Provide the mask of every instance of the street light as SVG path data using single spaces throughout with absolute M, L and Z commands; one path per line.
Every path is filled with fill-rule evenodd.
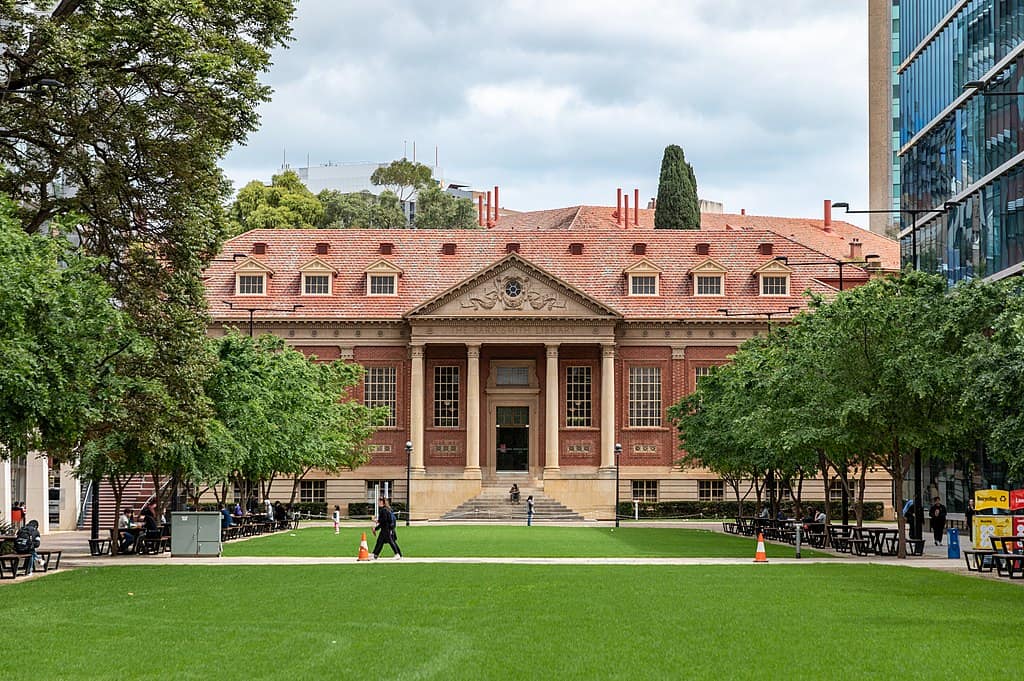
M 793 311 L 801 309 L 800 306 L 788 306 L 786 310 L 770 311 L 734 312 L 731 311 L 727 308 L 718 308 L 717 312 L 722 313 L 727 317 L 751 317 L 755 318 L 761 316 L 766 317 L 768 324 L 768 334 L 771 335 L 771 321 L 773 316 L 782 315 L 792 315 Z
M 906 214 L 910 215 L 912 247 L 912 266 L 913 270 L 918 270 L 917 257 L 917 243 L 916 234 L 919 215 L 934 213 L 944 214 L 951 208 L 962 204 L 962 201 L 946 201 L 941 208 L 919 209 L 884 209 L 862 210 L 851 210 L 847 202 L 832 202 L 832 208 L 842 208 L 846 214 L 885 214 L 902 216 Z
M 410 526 L 411 510 L 411 457 L 413 449 L 413 443 L 410 441 L 406 441 L 405 448 L 407 456 L 407 485 L 406 520 L 405 525 Z
M 789 266 L 827 265 L 832 264 L 837 265 L 839 269 L 839 290 L 844 291 L 844 283 L 843 266 L 848 265 L 858 266 L 861 265 L 869 266 L 876 265 L 880 260 L 880 256 L 876 254 L 868 254 L 861 260 L 851 260 L 845 261 L 838 259 L 823 261 L 790 262 L 787 256 L 778 256 L 773 259 Z
M 615 469 L 616 474 L 615 481 L 615 506 L 614 511 L 615 523 L 615 527 L 619 527 L 620 525 L 618 510 L 619 504 L 619 484 L 620 480 L 619 469 L 622 447 L 621 443 L 614 443 Z
M 249 330 L 248 335 L 252 339 L 254 331 L 254 313 L 258 311 L 273 312 L 293 312 L 298 309 L 304 307 L 302 304 L 293 304 L 290 309 L 276 308 L 246 307 L 238 306 L 234 303 L 230 301 L 226 301 L 222 300 L 221 302 L 226 305 L 232 310 L 236 309 L 248 312 L 249 316 L 248 324 Z

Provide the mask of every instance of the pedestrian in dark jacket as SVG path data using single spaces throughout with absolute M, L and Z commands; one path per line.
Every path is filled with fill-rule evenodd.
M 27 560 L 26 569 L 26 574 L 32 574 L 38 558 L 36 551 L 40 544 L 40 535 L 38 531 L 38 521 L 31 520 L 19 530 L 15 540 L 15 551 L 20 554 L 27 554 L 30 556 Z
M 939 497 L 934 497 L 933 503 L 930 509 L 929 515 L 930 519 L 930 526 L 934 537 L 935 545 L 941 545 L 946 524 L 947 509 L 941 502 Z
M 378 558 L 385 543 L 389 545 L 393 551 L 396 559 L 401 559 L 401 551 L 397 543 L 397 537 L 395 529 L 396 525 L 395 517 L 388 504 L 385 498 L 381 497 L 378 502 L 378 508 L 377 521 L 372 531 L 377 538 L 372 557 L 375 561 Z

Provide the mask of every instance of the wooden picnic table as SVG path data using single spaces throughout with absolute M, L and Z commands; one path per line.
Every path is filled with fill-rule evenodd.
M 990 541 L 993 548 L 991 559 L 994 563 L 998 575 L 1008 577 L 1012 579 L 1024 579 L 1024 536 L 1016 535 L 1001 537 L 991 537 Z

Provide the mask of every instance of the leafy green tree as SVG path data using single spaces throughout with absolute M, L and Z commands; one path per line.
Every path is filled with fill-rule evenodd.
M 476 212 L 470 199 L 457 198 L 433 185 L 420 190 L 417 196 L 416 212 L 414 226 L 418 229 L 473 229 L 478 228 Z
M 75 251 L 63 237 L 24 233 L 15 216 L 15 207 L 4 198 L 0 202 L 0 456 L 27 454 L 30 450 L 44 449 L 51 455 L 68 461 L 88 427 L 103 418 L 101 394 L 109 390 L 112 360 L 124 349 L 126 319 L 111 303 L 112 290 L 95 271 L 98 261 Z
M 311 228 L 320 225 L 323 221 L 325 213 L 324 207 L 318 197 L 308 190 L 296 173 L 291 170 L 285 170 L 282 174 L 273 175 L 270 187 L 254 180 L 241 189 L 231 208 L 231 217 L 237 223 L 239 232 L 255 229 L 282 228 Z
M 426 187 L 433 183 L 431 167 L 402 158 L 393 162 L 387 166 L 376 169 L 371 176 L 371 182 L 375 185 L 384 187 L 396 195 L 401 203 L 408 201 L 417 191 Z
M 655 229 L 700 229 L 699 204 L 696 179 L 692 167 L 686 162 L 683 150 L 677 145 L 669 145 L 664 152 L 660 174 L 655 213 Z
M 336 190 L 324 189 L 317 196 L 324 209 L 324 215 L 319 226 L 331 228 L 359 228 L 392 229 L 405 227 L 405 218 L 397 198 L 391 191 L 383 191 L 379 197 L 367 191 L 356 193 L 342 193 Z

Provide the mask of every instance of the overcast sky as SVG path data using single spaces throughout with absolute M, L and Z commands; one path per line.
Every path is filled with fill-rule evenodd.
M 388 162 L 417 147 L 417 160 L 432 165 L 436 144 L 445 177 L 484 189 L 500 184 L 502 206 L 523 211 L 588 203 L 614 205 L 616 187 L 639 188 L 643 200 L 655 195 L 664 146 L 679 143 L 696 173 L 700 198 L 724 202 L 727 212 L 818 218 L 825 198 L 867 206 L 867 62 L 866 3 L 861 0 L 721 0 L 543 1 L 299 0 L 292 47 L 277 52 L 267 81 L 275 90 L 273 101 L 261 108 L 262 128 L 226 158 L 223 166 L 237 188 L 253 178 L 267 181 L 280 167 L 285 150 L 290 164 L 359 161 Z

